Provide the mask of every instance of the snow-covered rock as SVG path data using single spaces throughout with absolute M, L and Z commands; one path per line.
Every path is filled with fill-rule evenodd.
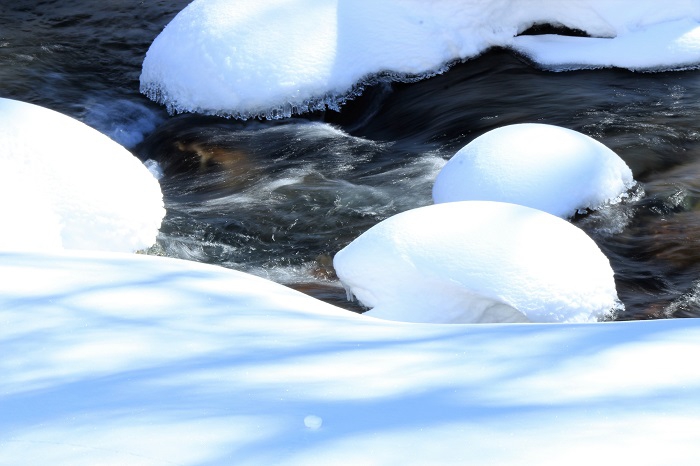
M 0 249 L 8 250 L 85 249 L 131 252 L 152 246 L 165 212 L 159 183 L 142 163 L 128 151 L 101 133 L 78 121 L 54 111 L 31 104 L 8 99 L 0 99 L 0 200 L 4 221 L 0 234 Z
M 371 309 L 365 314 L 385 319 L 414 322 L 452 323 L 520 321 L 549 322 L 573 322 L 594 321 L 604 317 L 619 305 L 612 271 L 608 259 L 584 232 L 564 220 L 538 210 L 513 204 L 484 201 L 467 201 L 433 205 L 404 212 L 377 224 L 336 254 L 334 264 L 339 278 L 350 292 Z
M 256 0 L 195 0 L 176 16 L 153 42 L 142 65 L 141 90 L 149 97 L 166 105 L 170 111 L 233 115 L 244 118 L 257 116 L 282 117 L 315 109 L 335 108 L 372 79 L 415 79 L 441 72 L 450 62 L 475 56 L 492 47 L 509 47 L 553 68 L 620 66 L 635 69 L 669 69 L 700 65 L 700 10 L 696 0 L 680 0 L 667 9 L 655 0 L 587 0 L 583 1 L 517 0 L 446 0 L 434 1 L 412 0 L 270 0 L 263 2 Z M 548 24 L 582 30 L 594 37 L 524 36 L 518 35 L 535 24 Z
M 473 140 L 453 156 L 439 173 L 433 188 L 433 198 L 436 203 L 470 200 L 488 200 L 514 203 L 538 209 L 562 217 L 572 216 L 579 210 L 596 208 L 607 202 L 614 201 L 634 185 L 632 172 L 623 160 L 603 144 L 585 135 L 572 130 L 550 125 L 529 123 L 512 125 L 494 129 Z

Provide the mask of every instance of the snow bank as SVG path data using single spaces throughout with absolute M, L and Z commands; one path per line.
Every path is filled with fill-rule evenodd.
M 50 254 L 0 253 L 0 460 L 3 465 L 49 464 L 180 465 L 441 464 L 558 465 L 570 463 L 572 457 L 587 464 L 606 464 L 613 460 L 642 464 L 695 464 L 700 453 L 697 433 L 700 429 L 700 319 L 562 325 L 433 325 L 390 322 L 349 313 L 259 278 L 208 265 L 141 255 L 75 252 Z
M 53 111 L 30 104 L 7 99 L 0 99 L 0 143 L 4 149 L 0 153 L 0 200 L 4 217 L 3 227 L 0 231 L 0 250 L 29 249 L 88 249 L 130 252 L 153 245 L 165 211 L 159 184 L 138 159 L 125 149 L 95 130 L 78 121 Z
M 512 204 L 481 201 L 470 201 L 440 204 L 403 212 L 376 225 L 335 255 L 334 264 L 338 277 L 350 292 L 371 309 L 367 315 L 391 320 L 444 323 L 489 322 L 528 320 L 536 322 L 570 322 L 593 321 L 603 317 L 618 305 L 613 272 L 606 257 L 585 233 L 564 220 L 534 209 Z
M 583 1 L 517 0 L 445 0 L 428 2 L 420 0 L 280 0 L 260 1 L 195 0 L 174 18 L 151 45 L 143 64 L 140 89 L 150 98 L 166 105 L 171 112 L 194 112 L 231 115 L 242 118 L 261 116 L 275 118 L 316 109 L 335 108 L 373 79 L 415 79 L 441 72 L 450 62 L 475 56 L 493 46 L 510 47 L 548 66 L 569 68 L 615 66 L 649 70 L 697 66 L 700 62 L 700 10 L 696 0 L 675 1 L 672 9 L 656 0 L 587 0 Z M 531 26 L 544 23 L 582 30 L 594 37 L 517 36 Z
M 544 67 L 559 71 L 566 70 L 588 68 L 618 67 L 641 71 L 652 71 L 673 69 L 696 68 L 700 63 L 700 27 L 696 18 L 692 19 L 688 18 L 640 27 L 625 32 L 613 38 L 588 38 L 584 40 L 573 37 L 553 35 L 523 36 L 515 38 L 512 47 Z M 664 5 L 660 4 L 657 8 L 664 9 Z M 696 5 L 695 9 L 700 11 L 700 5 Z M 674 11 L 675 5 L 667 10 Z
M 488 200 L 514 203 L 534 208 L 562 217 L 572 216 L 580 209 L 594 209 L 605 203 L 616 199 L 634 184 L 631 170 L 614 152 L 596 140 L 572 130 L 545 124 L 518 124 L 495 129 L 473 140 L 463 148 L 446 164 L 438 175 L 433 188 L 433 198 L 436 203 L 470 200 Z

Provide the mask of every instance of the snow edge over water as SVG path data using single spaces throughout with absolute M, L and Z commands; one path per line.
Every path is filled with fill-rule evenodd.
M 473 1 L 459 2 L 448 0 L 433 2 L 386 0 L 379 2 L 361 0 L 350 6 L 343 1 L 323 2 L 300 0 L 269 2 L 263 5 L 250 1 L 236 2 L 235 7 L 222 0 L 196 0 L 176 16 L 154 41 L 145 58 L 141 78 L 141 93 L 166 106 L 170 113 L 192 112 L 239 118 L 284 118 L 296 113 L 337 108 L 362 93 L 363 88 L 378 82 L 420 80 L 444 72 L 454 63 L 471 59 L 494 47 L 505 47 L 525 56 L 545 68 L 555 70 L 613 67 L 642 71 L 686 69 L 700 65 L 700 3 L 696 0 L 680 1 L 674 8 L 661 10 L 650 0 L 639 2 L 623 1 L 612 4 L 599 0 L 554 3 L 541 0 L 522 2 L 499 0 L 486 4 Z M 520 34 L 538 23 L 585 31 L 590 37 Z

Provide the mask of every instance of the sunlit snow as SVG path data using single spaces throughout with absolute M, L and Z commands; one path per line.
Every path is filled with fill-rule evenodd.
M 0 374 L 0 464 L 141 465 L 187 464 L 286 465 L 331 464 L 565 464 L 574 457 L 581 461 L 607 463 L 613 459 L 638 464 L 691 464 L 700 454 L 697 433 L 700 429 L 700 371 L 693 362 L 700 358 L 700 319 L 582 324 L 433 325 L 392 322 L 352 314 L 268 281 L 219 267 L 178 260 L 129 254 L 65 252 L 61 253 L 0 253 Z
M 273 0 L 262 2 L 255 0 L 195 0 L 172 20 L 152 44 L 144 60 L 141 78 L 141 91 L 174 112 L 196 112 L 231 115 L 244 118 L 258 116 L 281 117 L 316 109 L 335 108 L 351 95 L 361 91 L 362 85 L 375 79 L 414 79 L 441 72 L 452 62 L 476 56 L 491 47 L 509 47 L 552 69 L 617 66 L 638 70 L 675 69 L 700 65 L 700 9 L 696 0 L 677 1 L 669 8 L 659 8 L 658 0 L 589 0 L 585 1 L 515 0 L 450 0 L 434 1 L 412 0 Z M 592 37 L 528 36 L 518 35 L 537 23 L 582 30 Z
M 607 259 L 594 242 L 582 231 L 564 220 L 540 211 L 519 205 L 484 201 L 466 201 L 433 205 L 404 212 L 379 223 L 360 236 L 335 256 L 334 265 L 341 281 L 363 304 L 371 308 L 367 315 L 394 320 L 413 322 L 453 323 L 518 321 L 553 322 L 572 322 L 593 321 L 603 317 L 618 305 L 612 269 Z
M 35 106 L 1 99 L 0 189 L 4 219 L 0 241 L 0 464 L 140 465 L 479 464 L 693 464 L 700 455 L 700 319 L 630 322 L 580 323 L 605 318 L 618 303 L 609 261 L 587 235 L 561 218 L 525 206 L 481 201 L 449 202 L 402 213 L 375 226 L 337 254 L 334 264 L 349 290 L 374 310 L 359 316 L 252 275 L 194 262 L 123 253 L 151 245 L 164 215 L 156 162 L 144 165 L 112 141 L 68 117 Z M 699 3 L 683 0 L 660 6 L 658 0 L 582 1 L 518 0 L 354 0 L 195 0 L 156 38 L 145 60 L 141 80 L 143 92 L 174 110 L 241 116 L 281 116 L 337 104 L 377 73 L 393 80 L 440 72 L 452 60 L 472 57 L 493 46 L 508 46 L 551 68 L 618 66 L 648 70 L 694 66 L 700 62 Z M 561 25 L 586 31 L 592 38 L 517 35 L 535 23 Z M 578 322 L 558 324 L 437 325 L 433 322 L 504 321 Z M 534 180 L 572 180 L 575 171 L 559 166 L 550 178 L 537 171 Z M 603 165 L 618 171 L 609 179 L 632 182 L 624 168 L 606 155 Z M 606 200 L 619 190 L 612 180 L 601 190 Z
M 700 25 L 697 18 L 700 5 L 695 4 L 696 18 L 688 18 L 631 28 L 613 38 L 580 38 L 556 35 L 522 36 L 514 39 L 512 47 L 544 67 L 559 70 L 590 68 L 617 67 L 640 71 L 653 71 L 673 69 L 694 68 L 700 66 Z M 667 10 L 671 12 L 676 11 L 676 4 Z
M 64 248 L 75 249 L 89 249 L 127 252 L 149 247 L 153 244 L 165 212 L 159 184 L 138 159 L 125 149 L 104 135 L 78 121 L 54 111 L 30 104 L 7 99 L 0 99 L 0 142 L 3 148 L 0 152 L 0 196 L 4 220 L 0 233 L 0 248 L 4 250 L 24 249 L 29 250 Z
M 634 184 L 631 171 L 622 159 L 611 150 L 596 140 L 575 131 L 550 125 L 538 124 L 516 124 L 495 129 L 475 139 L 463 148 L 446 164 L 438 175 L 433 188 L 433 197 L 436 203 L 466 200 L 488 200 L 514 203 L 531 207 L 562 217 L 572 216 L 579 210 L 594 209 L 607 202 L 616 200 Z

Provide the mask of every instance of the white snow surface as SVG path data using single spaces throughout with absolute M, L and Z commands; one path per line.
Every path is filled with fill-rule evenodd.
M 608 260 L 595 243 L 581 230 L 562 219 L 538 210 L 514 204 L 485 201 L 464 201 L 432 205 L 403 212 L 377 224 L 336 254 L 334 264 L 339 280 L 360 302 L 372 309 L 366 314 L 383 319 L 412 322 L 453 323 L 524 321 L 543 322 L 587 322 L 602 318 L 619 306 L 612 270 Z
M 205 264 L 132 254 L 66 251 L 53 253 L 0 253 L 0 464 L 11 466 L 31 464 L 110 465 L 258 465 L 515 464 L 562 465 L 575 460 L 589 464 L 695 464 L 700 453 L 700 319 L 582 324 L 433 325 L 384 321 L 344 311 L 259 278 Z
M 420 78 L 444 71 L 451 62 L 476 56 L 491 47 L 509 47 L 552 69 L 564 69 L 619 66 L 635 70 L 678 69 L 700 65 L 700 0 L 678 0 L 670 4 L 654 0 L 433 0 L 270 0 L 263 2 L 255 0 L 195 0 L 176 16 L 153 42 L 142 65 L 141 90 L 149 97 L 166 105 L 170 111 L 231 115 L 243 118 L 258 116 L 282 117 L 315 109 L 335 108 L 352 94 L 360 91 L 363 84 L 379 76 L 394 79 Z M 582 30 L 593 37 L 518 36 L 533 24 L 550 24 Z
M 655 24 L 646 24 L 626 31 L 612 38 L 588 38 L 584 40 L 574 37 L 554 35 L 528 36 L 521 36 L 514 39 L 513 48 L 546 68 L 560 71 L 565 70 L 589 68 L 617 67 L 640 71 L 656 71 L 674 69 L 696 68 L 700 61 L 700 25 L 697 19 L 700 6 L 694 1 L 695 14 L 693 18 L 687 18 Z M 657 3 L 657 9 L 666 9 L 673 13 L 676 2 L 666 7 L 661 3 Z
M 436 203 L 470 200 L 488 200 L 514 203 L 538 209 L 562 217 L 572 217 L 578 210 L 595 209 L 608 202 L 615 202 L 634 185 L 632 172 L 623 160 L 603 144 L 585 135 L 569 129 L 543 124 L 528 123 L 506 126 L 492 130 L 476 138 L 455 154 L 439 172 L 433 188 L 433 198 Z
M 5 221 L 0 231 L 0 250 L 90 249 L 123 252 L 130 252 L 149 247 L 153 244 L 165 212 L 159 183 L 136 157 L 106 136 L 78 121 L 54 111 L 31 104 L 8 99 L 0 99 L 0 143 L 4 149 L 0 152 L 0 203 Z

